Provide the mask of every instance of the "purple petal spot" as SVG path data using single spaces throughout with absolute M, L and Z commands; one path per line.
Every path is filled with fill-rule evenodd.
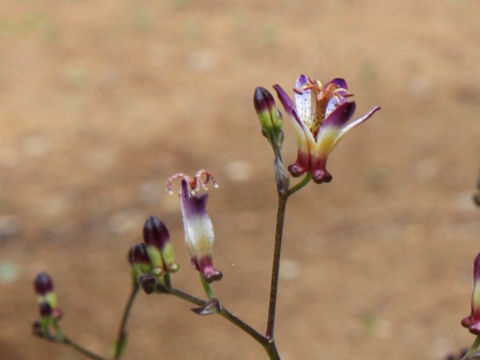
M 35 294 L 43 296 L 50 292 L 54 289 L 53 283 L 51 277 L 45 272 L 40 272 L 35 279 L 34 284 Z
M 348 122 L 352 116 L 354 112 L 356 107 L 355 102 L 345 102 L 337 107 L 335 110 L 333 110 L 320 126 L 320 132 L 323 127 L 328 127 L 330 126 L 340 128 L 344 126 Z
M 149 216 L 146 221 L 143 230 L 144 242 L 148 245 L 154 245 L 157 249 L 162 250 L 170 239 L 169 231 L 168 230 L 164 223 L 154 216 Z
M 301 74 L 297 77 L 295 85 L 295 89 L 300 90 L 302 90 L 303 86 L 309 83 L 308 77 L 306 75 L 302 74 Z

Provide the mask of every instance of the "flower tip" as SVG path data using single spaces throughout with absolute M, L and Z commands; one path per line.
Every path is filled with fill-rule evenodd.
M 289 172 L 295 177 L 298 177 L 304 174 L 307 170 L 307 169 L 296 163 L 294 163 L 288 167 Z
M 268 90 L 263 87 L 258 87 L 255 89 L 254 98 L 254 105 L 257 112 L 257 113 L 265 111 L 269 111 L 273 108 L 275 107 L 275 103 L 274 99 L 272 95 Z
M 332 176 L 327 170 L 323 169 L 316 169 L 312 171 L 312 178 L 315 183 L 320 184 L 326 182 L 324 183 L 328 183 L 331 182 L 332 178 Z
M 221 272 L 215 269 L 205 274 L 204 275 L 205 280 L 209 283 L 213 282 L 214 281 L 218 281 L 222 279 L 223 275 Z
M 470 316 L 466 317 L 461 320 L 461 325 L 466 328 L 470 328 L 471 324 L 472 326 L 472 321 Z

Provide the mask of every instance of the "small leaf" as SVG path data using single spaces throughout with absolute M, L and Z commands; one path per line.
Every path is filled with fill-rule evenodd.
M 194 312 L 200 315 L 208 315 L 217 313 L 221 311 L 222 307 L 219 300 L 216 298 L 212 298 L 201 307 L 190 309 Z

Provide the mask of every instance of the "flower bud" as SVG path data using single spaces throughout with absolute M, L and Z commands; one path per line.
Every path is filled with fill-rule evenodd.
M 464 327 L 468 328 L 471 333 L 478 335 L 480 335 L 480 252 L 475 259 L 474 264 L 474 268 L 473 275 L 474 279 L 472 296 L 471 301 L 471 314 L 467 317 L 463 319 L 461 323 Z
M 128 254 L 128 260 L 131 265 L 133 274 L 135 281 L 142 274 L 150 272 L 151 268 L 151 263 L 144 243 L 140 243 L 131 247 Z
M 280 149 L 283 141 L 283 133 L 282 129 L 283 123 L 283 119 L 279 110 L 276 106 L 275 101 L 271 93 L 263 87 L 256 87 L 254 95 L 254 104 L 262 129 L 262 134 L 267 138 L 274 148 L 275 152 Z
M 179 267 L 175 260 L 173 247 L 168 230 L 164 223 L 154 216 L 150 216 L 146 220 L 143 231 L 147 252 L 152 264 L 155 268 L 159 268 L 168 272 L 173 272 L 177 271 Z
M 34 289 L 37 296 L 37 299 L 40 304 L 47 302 L 52 309 L 54 309 L 57 307 L 57 303 L 56 296 L 54 292 L 54 287 L 53 282 L 50 276 L 45 272 L 40 272 L 36 277 L 34 281 Z
M 44 296 L 48 293 L 53 291 L 54 288 L 53 283 L 49 275 L 45 272 L 40 272 L 37 276 L 34 281 L 34 285 L 35 293 L 40 296 Z

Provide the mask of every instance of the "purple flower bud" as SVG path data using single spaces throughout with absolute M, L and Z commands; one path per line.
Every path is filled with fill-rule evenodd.
M 41 302 L 39 306 L 39 312 L 42 318 L 43 317 L 51 317 L 53 312 L 53 311 L 49 303 L 47 302 Z
M 146 221 L 143 230 L 144 240 L 146 244 L 146 249 L 151 262 L 154 267 L 161 270 L 161 272 L 167 271 L 168 272 L 173 272 L 177 271 L 179 267 L 175 259 L 173 245 L 170 239 L 169 231 L 164 223 L 154 216 L 149 216 Z
M 464 327 L 468 328 L 471 333 L 478 335 L 480 335 L 480 252 L 476 257 L 474 263 L 474 269 L 473 274 L 474 280 L 472 296 L 471 301 L 471 314 L 467 317 L 463 319 L 461 323 Z
M 147 265 L 150 264 L 150 260 L 147 253 L 145 245 L 146 244 L 140 243 L 131 247 L 128 256 L 128 261 L 129 261 L 131 265 L 139 264 L 143 264 Z
M 275 108 L 275 101 L 271 93 L 263 87 L 258 87 L 255 89 L 254 98 L 254 105 L 257 112 L 258 113 L 264 112 L 268 112 L 273 111 L 271 110 Z
M 45 272 L 40 272 L 37 276 L 34 281 L 34 286 L 35 292 L 37 295 L 44 296 L 48 293 L 53 291 L 54 288 L 53 283 L 50 276 Z
M 271 93 L 263 87 L 256 87 L 254 95 L 254 104 L 262 129 L 262 133 L 269 141 L 274 148 L 275 153 L 279 153 L 283 140 L 283 130 L 282 132 L 283 120 L 282 115 L 276 106 L 275 101 Z
M 162 250 L 170 239 L 169 231 L 168 230 L 164 223 L 154 216 L 149 216 L 146 221 L 143 230 L 144 241 L 146 245 L 151 245 L 155 246 L 158 250 Z

